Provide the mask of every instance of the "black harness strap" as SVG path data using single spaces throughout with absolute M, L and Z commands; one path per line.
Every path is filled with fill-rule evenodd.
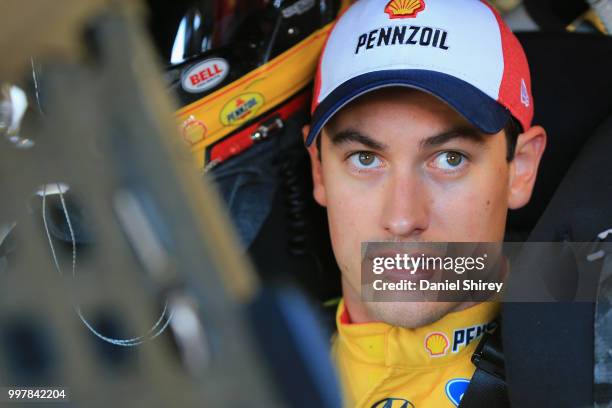
M 493 334 L 485 333 L 476 350 L 472 357 L 472 362 L 476 365 L 476 370 L 465 393 L 462 398 L 458 408 L 490 407 L 503 408 L 510 407 L 510 403 L 505 379 L 504 360 L 501 338 L 501 328 L 499 324 L 497 328 Z

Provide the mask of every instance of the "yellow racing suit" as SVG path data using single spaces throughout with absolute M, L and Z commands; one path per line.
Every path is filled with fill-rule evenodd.
M 338 331 L 333 341 L 332 353 L 343 385 L 345 407 L 373 408 L 456 407 L 467 387 L 475 369 L 470 359 L 484 331 L 492 331 L 495 327 L 494 320 L 499 311 L 499 303 L 485 302 L 461 311 L 450 313 L 431 325 L 413 329 L 406 329 L 379 322 L 352 324 L 344 303 L 340 302 L 336 317 Z

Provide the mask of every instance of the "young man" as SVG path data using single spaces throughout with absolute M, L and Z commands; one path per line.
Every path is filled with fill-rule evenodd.
M 338 20 L 326 44 L 315 83 L 312 127 L 304 131 L 311 158 L 315 200 L 327 208 L 333 250 L 342 274 L 343 299 L 337 313 L 338 334 L 334 343 L 334 353 L 345 388 L 346 407 L 432 407 L 457 405 L 475 369 L 470 360 L 479 338 L 499 311 L 496 303 L 450 302 L 364 302 L 361 297 L 361 243 L 370 241 L 443 242 L 490 242 L 503 240 L 507 211 L 525 205 L 530 197 L 547 137 L 543 128 L 531 125 L 533 113 L 529 68 L 521 45 L 490 6 L 477 0 L 360 0 Z

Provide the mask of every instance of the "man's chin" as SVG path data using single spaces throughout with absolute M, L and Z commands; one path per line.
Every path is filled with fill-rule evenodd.
M 455 302 L 366 302 L 365 305 L 368 312 L 375 320 L 384 322 L 390 325 L 411 329 L 425 326 L 434 323 L 442 318 L 447 314 L 453 311 L 458 307 L 459 303 Z

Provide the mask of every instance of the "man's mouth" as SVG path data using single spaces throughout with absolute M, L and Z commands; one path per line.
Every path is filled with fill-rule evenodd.
M 439 258 L 443 258 L 444 255 L 430 251 L 417 250 L 409 251 L 393 250 L 385 249 L 383 250 L 377 250 L 366 253 L 366 260 L 365 261 L 373 265 L 380 259 L 387 260 L 392 259 L 388 263 L 392 265 L 387 269 L 385 261 L 382 261 L 383 272 L 379 276 L 390 281 L 431 279 L 437 271 L 436 267 L 432 267 L 432 263 L 427 262 L 427 259 Z
M 409 270 L 403 269 L 386 269 L 381 276 L 382 276 L 385 281 L 393 282 L 398 282 L 404 280 L 412 281 L 429 280 L 433 277 L 436 272 L 437 271 L 433 269 L 420 268 L 418 269 L 413 269 Z

